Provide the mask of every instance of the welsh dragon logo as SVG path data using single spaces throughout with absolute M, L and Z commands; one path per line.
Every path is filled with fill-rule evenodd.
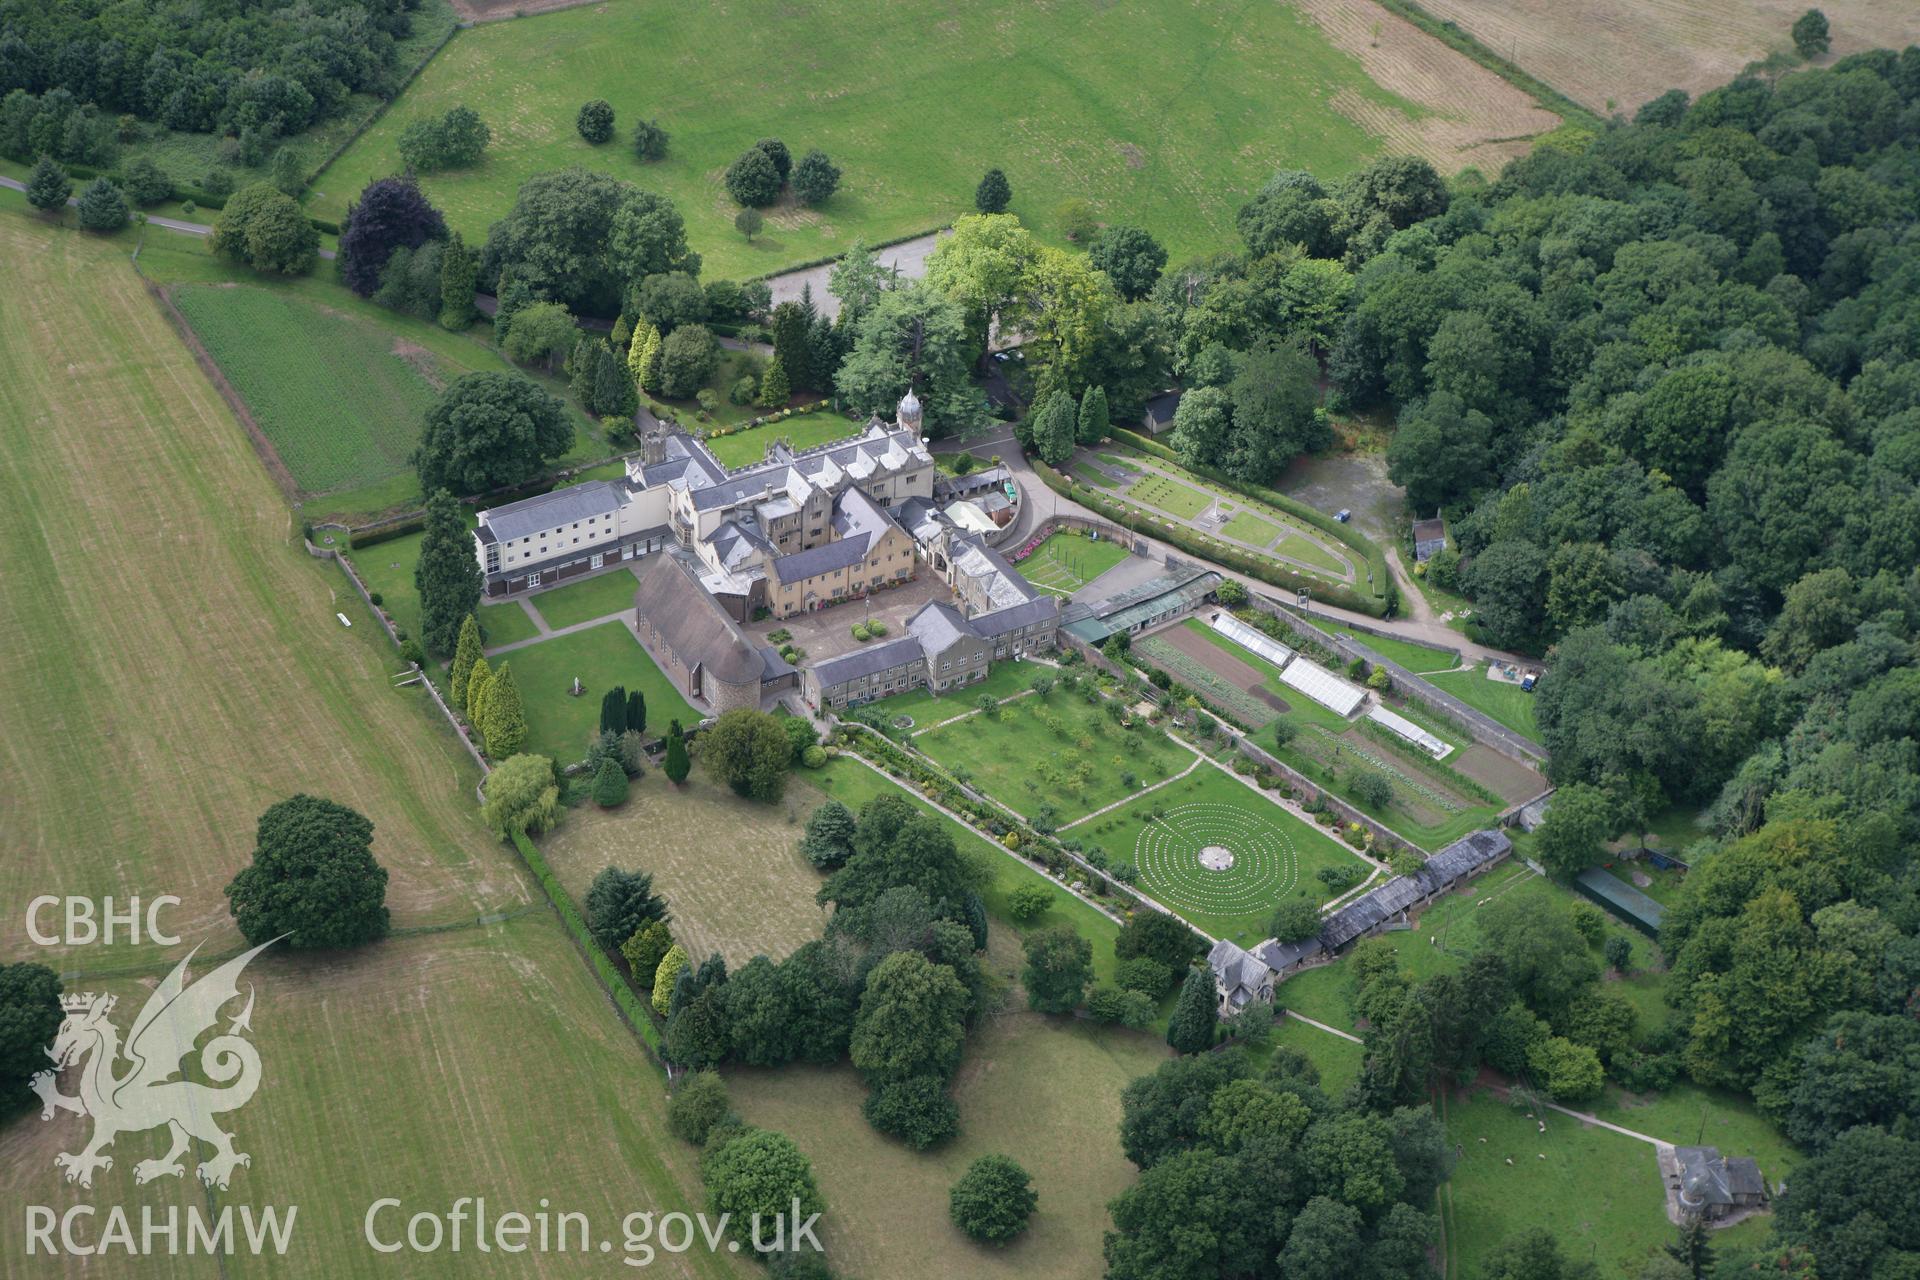
M 33 1076 L 31 1085 L 42 1101 L 43 1121 L 64 1110 L 94 1119 L 92 1138 L 81 1151 L 55 1156 L 68 1181 L 90 1188 L 95 1171 L 111 1169 L 113 1158 L 105 1153 L 118 1135 L 167 1126 L 172 1146 L 162 1158 L 139 1161 L 134 1170 L 137 1183 L 185 1173 L 180 1157 L 192 1155 L 194 1139 L 213 1147 L 214 1155 L 200 1160 L 196 1173 L 205 1184 L 225 1189 L 236 1167 L 252 1163 L 215 1120 L 219 1114 L 236 1110 L 252 1099 L 261 1078 L 260 1057 L 243 1033 L 249 1032 L 254 996 L 249 985 L 245 1006 L 226 1028 L 198 1050 L 198 1073 L 213 1084 L 180 1079 L 182 1062 L 205 1032 L 215 1027 L 221 1008 L 239 996 L 238 975 L 270 942 L 249 950 L 188 986 L 186 972 L 194 953 L 189 953 L 159 985 L 140 1010 L 123 1046 L 110 1016 L 117 998 L 89 993 L 62 996 L 66 1016 L 48 1053 L 56 1067 Z M 58 1072 L 78 1063 L 80 1072 L 78 1096 L 58 1092 Z

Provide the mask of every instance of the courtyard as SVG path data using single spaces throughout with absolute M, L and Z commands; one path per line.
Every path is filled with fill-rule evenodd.
M 804 664 L 815 664 L 863 646 L 906 635 L 906 622 L 928 603 L 952 601 L 953 596 L 946 583 L 920 563 L 915 578 L 843 604 L 785 618 L 768 618 L 748 623 L 745 628 L 757 645 L 772 645 L 769 635 L 782 631 L 790 633 L 792 643 L 805 653 Z M 870 620 L 879 621 L 887 627 L 886 636 L 863 642 L 851 635 L 853 625 Z

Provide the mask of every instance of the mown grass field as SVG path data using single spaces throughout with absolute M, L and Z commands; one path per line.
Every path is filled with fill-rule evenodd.
M 418 692 L 388 686 L 397 662 L 337 570 L 303 554 L 295 525 L 239 428 L 124 259 L 125 244 L 39 227 L 0 203 L 0 257 L 15 273 L 0 306 L 0 548 L 12 567 L 0 629 L 0 761 L 10 838 L 0 896 L 15 904 L 40 893 L 183 898 L 164 920 L 183 939 L 178 947 L 28 948 L 14 934 L 4 960 L 38 960 L 72 972 L 67 988 L 112 991 L 128 1006 L 195 943 L 210 957 L 238 947 L 220 888 L 251 855 L 255 817 L 267 805 L 303 789 L 351 805 L 372 818 L 398 937 L 348 956 L 264 955 L 247 973 L 259 993 L 251 1027 L 265 1067 L 260 1094 L 229 1121 L 252 1160 L 225 1194 L 207 1194 L 193 1178 L 134 1188 L 134 1162 L 162 1152 L 163 1133 L 124 1134 L 93 1190 L 64 1184 L 52 1155 L 82 1145 L 83 1121 L 22 1116 L 0 1130 L 0 1190 L 11 1204 L 300 1205 L 288 1260 L 229 1259 L 228 1274 L 393 1275 L 393 1263 L 361 1242 L 359 1222 L 374 1199 L 394 1194 L 440 1210 L 462 1193 L 536 1206 L 542 1195 L 613 1224 L 631 1206 L 689 1208 L 693 1161 L 664 1138 L 660 1084 L 545 907 L 509 852 L 480 829 L 470 795 L 476 773 Z M 573 1274 L 579 1258 L 465 1254 L 462 1275 Z M 666 1274 L 744 1278 L 754 1269 L 732 1258 L 699 1256 L 666 1266 Z M 125 554 L 158 538 L 192 573 L 141 571 Z M 118 1273 L 206 1276 L 205 1259 L 161 1257 Z M 527 1062 L 545 1063 L 560 1077 L 528 1090 Z M 102 485 L 136 456 L 140 484 Z M 18 1220 L 0 1231 L 0 1247 L 19 1257 Z M 84 1259 L 43 1274 L 93 1274 Z
M 1383 657 L 1400 665 L 1416 674 L 1427 674 L 1451 670 L 1459 664 L 1459 656 L 1455 650 L 1444 650 L 1394 637 L 1359 631 L 1318 615 L 1309 613 L 1302 616 L 1310 625 L 1327 634 L 1350 639 L 1365 645 Z
M 374 326 L 284 292 L 245 286 L 232 288 L 192 287 L 177 290 L 174 299 L 218 364 L 241 393 L 303 491 L 321 492 L 369 484 L 403 469 L 419 437 L 419 422 L 438 394 L 458 373 L 425 348 L 397 341 Z
M 871 1129 L 859 1112 L 867 1090 L 850 1067 L 728 1072 L 735 1107 L 750 1121 L 788 1133 L 810 1154 L 830 1211 L 823 1239 L 836 1267 L 850 1275 L 955 1280 L 1095 1280 L 1102 1272 L 1100 1240 L 1109 1223 L 1105 1205 L 1136 1177 L 1119 1143 L 1120 1093 L 1130 1080 L 1149 1073 L 1170 1055 L 1159 1037 L 1020 1011 L 989 1016 L 971 1033 L 954 1087 L 962 1131 L 952 1142 L 932 1152 L 916 1153 Z M 1027 1232 L 1002 1250 L 973 1244 L 952 1227 L 947 1214 L 948 1190 L 973 1159 L 988 1152 L 1008 1154 L 1031 1173 L 1039 1202 Z
M 674 7 L 618 0 L 460 32 L 379 123 L 318 178 L 307 205 L 318 216 L 338 218 L 367 182 L 398 170 L 397 137 L 410 122 L 466 102 L 488 119 L 494 143 L 475 170 L 429 175 L 423 186 L 451 224 L 477 242 L 529 175 L 580 163 L 671 196 L 711 277 L 739 278 L 930 229 L 972 209 L 973 188 L 989 166 L 1006 169 L 1021 219 L 1058 243 L 1061 201 L 1086 198 L 1099 217 L 1147 226 L 1179 258 L 1234 242 L 1233 217 L 1244 197 L 1279 167 L 1305 167 L 1330 178 L 1356 167 L 1377 150 L 1380 119 L 1411 120 L 1427 113 L 1370 81 L 1358 56 L 1338 51 L 1311 20 L 1288 7 L 1263 8 L 1257 20 L 1223 0 L 1173 6 L 1126 0 L 1103 7 L 955 7 L 932 0 L 834 0 L 804 8 Z M 775 133 L 795 154 L 822 147 L 845 172 L 840 191 L 820 209 L 776 206 L 751 245 L 731 227 L 736 208 L 719 182 L 725 167 L 749 144 Z M 573 126 L 580 104 L 600 96 L 617 109 L 617 138 L 595 148 Z M 630 151 L 634 118 L 656 117 L 672 136 L 668 158 L 645 166 Z
M 1001 700 L 1029 690 L 1032 680 L 1041 675 L 1052 676 L 1058 674 L 1051 668 L 1035 663 L 1012 661 L 993 664 L 986 679 L 965 687 L 938 694 L 924 687 L 882 699 L 869 708 L 890 721 L 902 717 L 912 720 L 911 730 L 916 733 L 974 710 L 979 697 L 984 694 Z
M 202 238 L 152 231 L 141 244 L 140 272 L 170 289 L 181 311 L 248 409 L 300 493 L 303 519 L 317 521 L 336 517 L 353 524 L 384 511 L 416 509 L 424 501 L 407 456 L 417 440 L 425 410 L 445 385 L 465 373 L 518 371 L 562 399 L 576 428 L 573 446 L 556 465 L 571 466 L 606 457 L 616 450 L 568 397 L 565 380 L 512 365 L 492 344 L 488 325 L 453 335 L 434 323 L 380 308 L 337 283 L 325 262 L 310 276 L 293 279 L 267 277 L 209 254 Z
M 741 799 L 697 770 L 677 790 L 657 769 L 633 785 L 627 804 L 607 812 L 588 806 L 572 811 L 558 830 L 541 841 L 542 852 L 576 902 L 583 902 L 592 877 L 607 865 L 650 872 L 672 908 L 674 934 L 696 959 L 718 952 L 736 969 L 758 953 L 778 959 L 821 934 L 828 913 L 813 901 L 822 877 L 798 850 L 806 816 L 822 799 L 798 773 L 790 778 L 787 799 L 772 806 Z
M 1106 698 L 1088 703 L 1081 694 L 1056 690 L 1045 699 L 1030 695 L 1004 703 L 995 709 L 914 736 L 914 747 L 949 769 L 964 769 L 975 787 L 1026 817 L 1049 805 L 1060 823 L 1074 820 L 1185 770 L 1196 757 L 1156 727 L 1142 723 L 1125 729 L 1109 715 Z
M 420 607 L 415 575 L 424 533 L 415 533 L 350 550 L 347 554 L 370 592 L 381 595 L 381 607 L 410 635 L 420 634 Z M 488 647 L 529 639 L 538 632 L 517 601 L 501 603 L 480 605 L 475 612 Z M 345 535 L 335 532 L 336 546 L 344 546 Z M 464 508 L 471 526 L 472 508 Z

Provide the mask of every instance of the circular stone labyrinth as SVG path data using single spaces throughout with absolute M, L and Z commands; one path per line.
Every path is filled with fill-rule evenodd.
M 1297 885 L 1299 858 L 1294 843 L 1285 828 L 1258 815 L 1228 804 L 1200 802 L 1175 807 L 1144 827 L 1136 840 L 1134 858 L 1142 886 L 1176 910 L 1213 915 L 1240 915 L 1264 912 Z

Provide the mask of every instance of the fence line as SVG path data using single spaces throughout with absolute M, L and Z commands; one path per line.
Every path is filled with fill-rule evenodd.
M 338 564 L 387 635 L 391 643 L 398 649 L 400 641 L 391 621 L 383 609 L 372 601 L 370 592 L 347 557 L 335 548 L 318 546 L 303 537 L 303 544 L 308 554 L 321 559 L 331 559 Z M 421 664 L 410 664 L 458 739 L 479 768 L 484 779 L 491 772 L 491 768 L 466 731 L 465 727 L 446 702 Z

